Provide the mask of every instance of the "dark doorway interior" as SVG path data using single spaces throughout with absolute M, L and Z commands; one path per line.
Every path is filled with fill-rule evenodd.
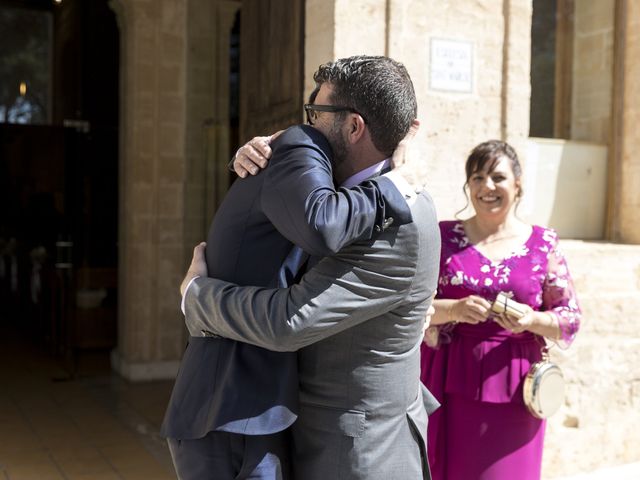
M 67 359 L 75 359 L 80 350 L 111 349 L 116 342 L 117 280 L 119 35 L 114 14 L 108 6 L 108 0 L 20 1 L 0 0 L 0 19 L 5 47 L 0 47 L 0 84 L 7 87 L 0 90 L 0 322 L 20 329 L 55 353 Z

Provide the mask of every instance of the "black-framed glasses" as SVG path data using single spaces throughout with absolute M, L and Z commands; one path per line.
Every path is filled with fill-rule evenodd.
M 306 114 L 306 120 L 309 125 L 313 126 L 316 120 L 317 120 L 318 112 L 341 112 L 346 111 L 350 112 L 355 113 L 361 116 L 366 125 L 367 122 L 365 118 L 361 113 L 354 109 L 350 107 L 330 105 L 306 104 L 305 103 L 304 107 Z

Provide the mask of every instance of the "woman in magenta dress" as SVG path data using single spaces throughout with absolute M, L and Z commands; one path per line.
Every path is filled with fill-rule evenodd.
M 520 164 L 513 148 L 504 142 L 491 141 L 477 145 L 466 162 L 467 188 L 476 215 L 464 221 L 444 221 L 440 223 L 442 246 L 439 283 L 434 315 L 422 346 L 422 381 L 441 402 L 443 406 L 430 417 L 428 434 L 430 463 L 434 480 L 536 480 L 540 478 L 545 422 L 532 416 L 522 401 L 522 384 L 531 364 L 541 360 L 541 348 L 546 338 L 564 348 L 572 342 L 579 327 L 580 312 L 566 262 L 558 248 L 558 239 L 554 230 L 524 223 L 515 216 L 515 207 L 522 193 Z M 491 303 L 499 292 L 506 292 L 528 312 L 520 320 L 490 314 Z

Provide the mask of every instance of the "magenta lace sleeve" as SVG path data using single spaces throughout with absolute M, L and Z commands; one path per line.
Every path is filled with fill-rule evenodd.
M 548 256 L 548 270 L 543 286 L 543 310 L 553 313 L 558 320 L 561 332 L 561 337 L 557 342 L 561 348 L 567 348 L 573 341 L 580 325 L 581 314 L 572 280 L 564 257 L 558 247 L 556 240 Z

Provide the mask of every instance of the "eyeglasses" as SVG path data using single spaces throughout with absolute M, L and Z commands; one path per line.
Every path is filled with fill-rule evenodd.
M 347 111 L 358 114 L 362 117 L 365 124 L 367 123 L 366 119 L 361 113 L 354 109 L 350 107 L 329 105 L 305 104 L 304 107 L 306 114 L 306 120 L 309 125 L 313 126 L 318 116 L 318 112 L 338 112 Z

